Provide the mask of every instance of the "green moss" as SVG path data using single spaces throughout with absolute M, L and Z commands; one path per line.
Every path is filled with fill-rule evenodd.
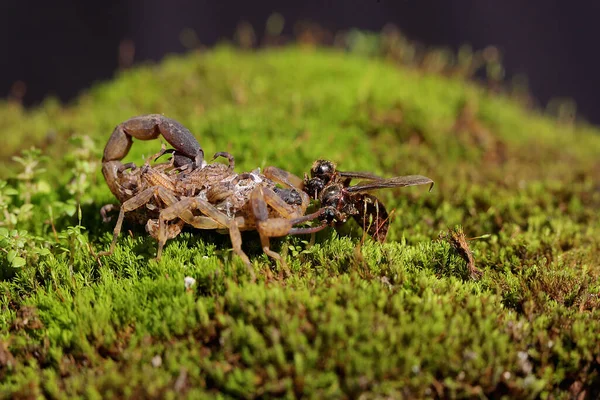
M 9 102 L 0 105 L 6 140 L 0 151 L 0 289 L 0 390 L 4 396 L 161 397 L 216 395 L 227 397 L 285 396 L 328 397 L 477 397 L 567 398 L 583 391 L 594 397 L 600 384 L 600 193 L 598 189 L 600 136 L 595 128 L 568 124 L 526 110 L 513 101 L 456 77 L 452 79 L 353 54 L 291 47 L 246 54 L 223 46 L 210 52 L 166 59 L 162 64 L 138 67 L 91 89 L 67 107 L 51 100 L 28 112 Z M 160 263 L 153 260 L 157 245 L 140 227 L 128 226 L 113 255 L 96 262 L 92 254 L 108 247 L 113 224 L 102 224 L 98 209 L 113 199 L 100 174 L 100 152 L 115 125 L 133 115 L 159 112 L 183 122 L 197 136 L 207 154 L 225 149 L 235 155 L 238 171 L 274 165 L 302 176 L 316 158 L 328 157 L 347 170 L 367 170 L 384 175 L 424 174 L 437 181 L 431 194 L 420 188 L 381 191 L 380 197 L 394 213 L 387 244 L 365 240 L 355 223 L 338 233 L 325 230 L 311 247 L 302 236 L 274 240 L 274 247 L 286 256 L 293 275 L 283 280 L 269 278 L 277 267 L 262 253 L 256 234 L 244 234 L 244 244 L 260 279 L 251 284 L 243 263 L 233 255 L 227 237 L 210 232 L 188 231 L 168 243 Z M 473 281 L 462 248 L 441 234 L 461 226 L 481 276 Z M 157 149 L 157 143 L 136 143 L 127 159 L 139 163 Z M 43 151 L 26 151 L 16 163 L 10 157 L 34 145 Z M 186 275 L 197 281 L 190 290 L 183 288 Z

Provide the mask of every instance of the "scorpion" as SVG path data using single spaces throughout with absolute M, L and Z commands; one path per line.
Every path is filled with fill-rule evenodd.
M 294 227 L 299 224 L 317 219 L 325 212 L 324 208 L 305 216 L 311 198 L 303 189 L 304 181 L 291 173 L 275 167 L 238 174 L 234 172 L 235 161 L 231 153 L 217 152 L 209 164 L 204 159 L 204 152 L 192 133 L 177 121 L 158 114 L 149 114 L 131 118 L 116 126 L 104 150 L 102 162 L 102 171 L 109 188 L 120 203 L 119 214 L 113 233 L 113 238 L 109 250 L 98 255 L 112 255 L 126 215 L 139 223 L 145 223 L 147 232 L 158 241 L 157 257 L 159 261 L 166 241 L 177 236 L 185 224 L 201 229 L 208 229 L 229 234 L 234 252 L 242 259 L 254 278 L 251 262 L 242 249 L 241 231 L 255 230 L 259 233 L 263 252 L 276 260 L 287 270 L 285 262 L 278 253 L 270 249 L 270 238 L 288 235 L 313 233 L 326 227 L 326 222 L 310 227 Z M 143 166 L 139 167 L 132 163 L 124 164 L 120 162 L 128 153 L 134 140 L 155 140 L 161 135 L 172 146 L 170 162 L 150 165 L 150 161 L 155 161 L 167 151 L 163 144 L 160 152 L 147 159 Z M 107 214 L 115 205 L 106 205 L 100 210 L 105 221 L 109 220 Z M 220 156 L 228 159 L 228 165 L 211 162 Z

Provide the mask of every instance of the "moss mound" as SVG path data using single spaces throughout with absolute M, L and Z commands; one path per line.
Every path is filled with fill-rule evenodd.
M 459 78 L 450 78 L 397 67 L 386 61 L 337 51 L 289 47 L 249 53 L 222 47 L 206 53 L 170 58 L 159 65 L 138 67 L 90 90 L 67 107 L 50 100 L 30 112 L 8 103 L 0 104 L 4 144 L 0 150 L 0 305 L 0 391 L 7 397 L 63 396 L 176 398 L 180 396 L 267 397 L 370 398 L 459 397 L 567 398 L 580 395 L 597 396 L 600 385 L 600 193 L 600 132 L 528 112 L 513 101 Z M 363 239 L 359 227 L 349 224 L 341 234 L 331 230 L 320 233 L 312 247 L 304 236 L 274 240 L 274 248 L 286 256 L 293 276 L 282 280 L 265 278 L 277 266 L 262 253 L 256 235 L 244 234 L 244 244 L 260 279 L 252 284 L 241 261 L 232 255 L 228 238 L 211 232 L 189 231 L 167 244 L 162 261 L 153 261 L 157 244 L 139 227 L 128 225 L 114 255 L 96 263 L 93 254 L 108 247 L 113 225 L 102 223 L 98 210 L 113 199 L 100 174 L 100 153 L 115 125 L 134 115 L 160 112 L 183 123 L 197 136 L 207 154 L 227 150 L 236 156 L 237 171 L 275 165 L 302 176 L 316 158 L 334 159 L 342 170 L 369 170 L 385 176 L 423 174 L 437 181 L 433 192 L 415 188 L 381 191 L 378 195 L 395 214 L 385 245 Z M 158 143 L 136 143 L 127 159 L 139 163 L 158 148 Z M 186 289 L 183 278 L 194 277 L 195 283 Z

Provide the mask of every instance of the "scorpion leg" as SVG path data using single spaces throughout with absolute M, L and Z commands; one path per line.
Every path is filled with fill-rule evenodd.
M 259 186 L 250 193 L 250 199 L 252 211 L 256 219 L 256 226 L 260 238 L 263 251 L 268 256 L 280 262 L 285 273 L 289 276 L 289 270 L 285 261 L 280 254 L 270 249 L 270 237 L 286 236 L 292 226 L 290 220 L 285 218 L 269 218 L 269 212 L 264 192 L 264 188 Z
M 272 190 L 268 188 L 259 186 L 250 194 L 250 200 L 253 214 L 256 220 L 257 230 L 259 234 L 263 251 L 269 256 L 280 261 L 285 271 L 289 273 L 285 260 L 276 252 L 270 249 L 270 237 L 279 237 L 291 234 L 298 234 L 313 233 L 325 228 L 326 224 L 312 228 L 293 228 L 294 225 L 316 219 L 325 211 L 323 209 L 305 216 L 298 216 L 298 210 L 292 207 L 284 201 Z M 274 218 L 269 217 L 269 206 L 283 217 Z
M 151 219 L 146 222 L 146 230 L 153 238 L 157 239 L 158 243 L 157 255 L 156 259 L 160 261 L 163 247 L 167 240 L 177 237 L 181 232 L 185 224 L 185 223 L 192 224 L 197 219 L 203 217 L 197 217 L 192 214 L 190 210 L 184 210 L 178 215 L 180 219 L 174 223 L 168 225 L 164 224 L 160 225 L 160 214 L 158 219 Z M 162 186 L 156 186 L 156 194 L 167 207 L 170 207 L 179 202 L 179 199 L 169 190 Z
M 135 210 L 149 203 L 153 197 L 158 197 L 168 206 L 178 201 L 177 199 L 173 194 L 163 187 L 159 186 L 154 186 L 144 190 L 128 200 L 122 203 L 116 225 L 113 231 L 113 238 L 109 251 L 99 253 L 98 256 L 102 256 L 111 255 L 114 251 L 118 236 L 121 231 L 125 213 Z M 170 238 L 177 236 L 181 230 L 181 227 L 179 230 L 175 229 L 171 230 L 167 235 Z M 106 205 L 101 211 L 107 212 L 111 205 Z
M 299 195 L 301 199 L 301 205 L 303 213 L 307 209 L 310 203 L 310 198 L 308 194 L 304 191 L 304 181 L 300 178 L 293 174 L 289 172 L 273 166 L 269 166 L 264 169 L 263 174 L 268 178 L 273 181 L 282 185 L 289 189 L 295 190 Z
M 259 186 L 250 194 L 250 200 L 253 213 L 256 219 L 257 230 L 260 237 L 263 250 L 267 255 L 276 260 L 280 261 L 284 270 L 289 273 L 285 260 L 276 252 L 270 249 L 270 237 L 278 237 L 287 235 L 293 227 L 293 223 L 291 217 L 295 217 L 296 211 L 289 205 L 280 198 L 270 189 Z M 281 218 L 269 218 L 268 204 L 283 217 Z
M 151 160 L 153 162 L 155 161 L 167 152 L 167 149 L 165 144 L 163 143 L 161 143 L 161 147 L 160 151 L 151 156 L 146 159 L 145 164 L 146 165 L 150 165 Z
M 289 188 L 302 189 L 304 184 L 302 179 L 291 173 L 282 169 L 273 166 L 269 166 L 264 169 L 263 174 L 268 178 Z
M 117 171 L 118 173 L 122 173 L 127 170 L 133 170 L 137 168 L 137 166 L 135 163 L 131 162 L 131 163 L 122 164 L 118 167 Z
M 164 231 L 166 222 L 179 217 L 193 226 L 200 229 L 220 229 L 224 228 L 228 230 L 234 251 L 244 262 L 247 266 L 253 280 L 255 280 L 255 275 L 250 261 L 248 257 L 241 248 L 242 241 L 237 219 L 229 217 L 220 211 L 213 205 L 207 201 L 196 197 L 187 197 L 161 211 L 159 219 L 160 230 L 163 231 L 161 240 L 159 238 L 159 248 L 162 249 L 166 240 Z M 190 211 L 194 209 L 198 210 L 205 216 L 201 217 L 194 217 Z
M 118 236 L 121 231 L 125 213 L 136 209 L 146 204 L 151 200 L 154 195 L 156 187 L 152 187 L 145 190 L 128 200 L 124 202 L 121 206 L 117 222 L 113 231 L 113 239 L 109 251 L 99 253 L 98 256 L 102 256 L 111 255 L 114 251 Z
M 185 224 L 186 221 L 180 220 L 176 222 L 169 225 L 166 229 L 166 239 L 172 239 L 178 236 L 181 232 Z M 158 241 L 160 236 L 159 235 L 159 219 L 149 219 L 147 222 L 145 227 L 147 232 L 154 238 Z M 158 256 L 157 259 L 161 259 Z
M 261 187 L 262 190 L 261 195 L 265 200 L 274 210 L 288 221 L 302 216 L 304 209 L 299 209 L 289 204 L 285 201 L 273 190 L 267 187 Z

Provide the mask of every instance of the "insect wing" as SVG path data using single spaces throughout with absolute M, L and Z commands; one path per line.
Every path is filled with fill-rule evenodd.
M 338 174 L 343 177 L 347 178 L 356 179 L 372 180 L 376 180 L 385 179 L 379 176 L 368 172 L 350 171 L 338 171 Z
M 402 176 L 390 178 L 385 178 L 363 182 L 361 182 L 356 185 L 345 188 L 346 192 L 354 193 L 367 192 L 373 190 L 385 188 L 404 187 L 430 184 L 430 191 L 434 183 L 430 178 L 419 175 L 410 175 L 408 176 Z

